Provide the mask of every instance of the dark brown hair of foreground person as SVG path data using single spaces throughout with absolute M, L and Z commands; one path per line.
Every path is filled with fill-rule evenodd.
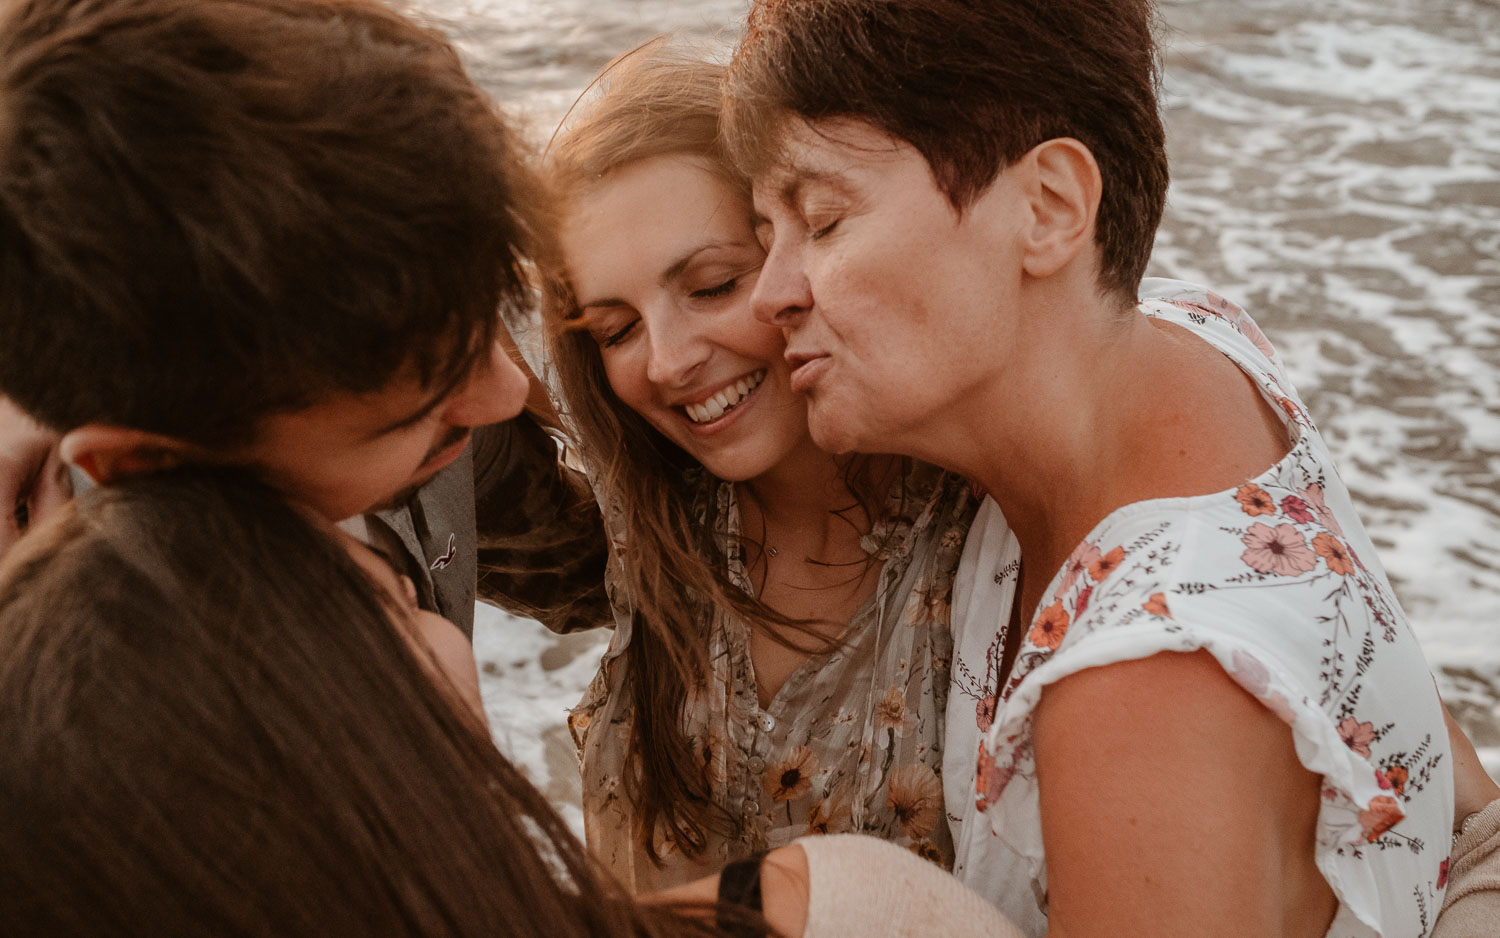
M 741 168 L 756 176 L 776 159 L 790 118 L 814 121 L 845 117 L 863 121 L 915 147 L 926 159 L 940 188 L 961 212 L 1008 166 L 1048 138 L 1073 137 L 1089 147 L 1104 179 L 1095 237 L 1101 249 L 1100 287 L 1134 298 L 1153 245 L 1168 188 L 1168 165 L 1155 91 L 1159 76 L 1153 33 L 1155 13 L 1149 0 L 759 0 L 752 9 L 744 38 L 728 70 L 725 134 Z
M 6 817 L 0 827 L 0 935 L 113 936 L 653 936 L 707 934 L 707 927 L 631 902 L 595 868 L 543 797 L 497 752 L 480 727 L 432 681 L 367 577 L 330 535 L 244 476 L 181 471 L 96 490 L 18 544 L 0 567 L 0 797 Z
M 498 309 L 525 308 L 530 301 L 523 265 L 539 241 L 535 194 L 514 136 L 466 75 L 448 41 L 370 0 L 0 0 L 0 284 L 0 392 L 56 430 L 99 421 L 153 431 L 211 447 L 244 442 L 261 415 L 306 406 L 324 392 L 379 390 L 406 366 L 435 388 L 459 381 L 489 348 Z

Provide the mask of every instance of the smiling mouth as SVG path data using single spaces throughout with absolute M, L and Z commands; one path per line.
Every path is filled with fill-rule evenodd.
M 742 403 L 767 377 L 767 369 L 762 368 L 754 373 L 721 390 L 701 403 L 684 405 L 682 409 L 694 424 L 703 424 L 716 420 Z

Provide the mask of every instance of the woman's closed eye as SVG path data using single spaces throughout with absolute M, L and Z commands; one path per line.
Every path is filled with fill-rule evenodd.
M 714 286 L 691 291 L 690 296 L 695 299 L 710 299 L 725 296 L 734 292 L 738 285 L 739 278 L 735 277 Z
M 808 239 L 815 242 L 832 233 L 839 223 L 840 220 L 836 219 L 819 227 L 809 224 Z
M 604 348 L 611 348 L 620 344 L 628 338 L 639 322 L 639 319 L 633 319 L 625 323 L 596 332 L 596 338 L 600 346 Z

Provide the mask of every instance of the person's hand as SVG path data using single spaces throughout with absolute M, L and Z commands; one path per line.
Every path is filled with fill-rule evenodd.
M 806 853 L 796 843 L 771 850 L 762 860 L 760 880 L 764 921 L 774 935 L 790 938 L 801 938 L 806 928 L 809 899 L 809 871 Z M 695 910 L 710 918 L 717 901 L 719 874 L 714 874 L 679 886 L 640 896 L 641 901 L 649 904 L 674 905 L 686 912 Z
M 6 398 L 0 396 L 0 509 L 4 510 L 0 524 L 0 556 L 8 551 L 18 538 L 24 525 L 33 525 L 70 498 L 72 493 L 70 477 L 58 453 L 58 436 L 38 424 Z
M 1461 824 L 1465 819 L 1482 810 L 1490 803 L 1500 798 L 1500 787 L 1485 770 L 1472 743 L 1444 705 L 1444 716 L 1450 739 L 1455 783 L 1455 825 Z

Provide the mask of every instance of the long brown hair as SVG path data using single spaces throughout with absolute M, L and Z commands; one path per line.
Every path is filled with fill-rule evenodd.
M 711 830 L 732 835 L 742 819 L 714 805 L 701 751 L 685 730 L 683 716 L 689 696 L 711 672 L 707 658 L 709 613 L 716 607 L 780 633 L 803 625 L 771 610 L 731 582 L 722 559 L 727 528 L 714 496 L 718 480 L 617 397 L 609 385 L 597 343 L 585 330 L 564 269 L 547 271 L 543 308 L 565 415 L 616 537 L 615 586 L 633 612 L 632 637 L 622 660 L 635 714 L 626 750 L 625 786 L 634 809 L 637 841 L 653 860 L 660 860 L 655 835 L 659 822 L 684 855 L 700 856 Z M 595 184 L 620 167 L 656 156 L 680 153 L 697 157 L 732 189 L 749 198 L 749 181 L 732 169 L 719 138 L 720 87 L 724 67 L 667 48 L 660 39 L 616 59 L 606 68 L 549 146 L 543 176 L 562 215 Z
M 661 936 L 711 933 L 708 926 L 663 909 L 638 908 L 592 862 L 544 799 L 434 683 L 361 570 L 332 537 L 248 477 L 198 471 L 139 478 L 88 494 L 57 520 L 30 534 L 0 566 L 0 846 L 0 933 L 9 935 L 468 936 Z

